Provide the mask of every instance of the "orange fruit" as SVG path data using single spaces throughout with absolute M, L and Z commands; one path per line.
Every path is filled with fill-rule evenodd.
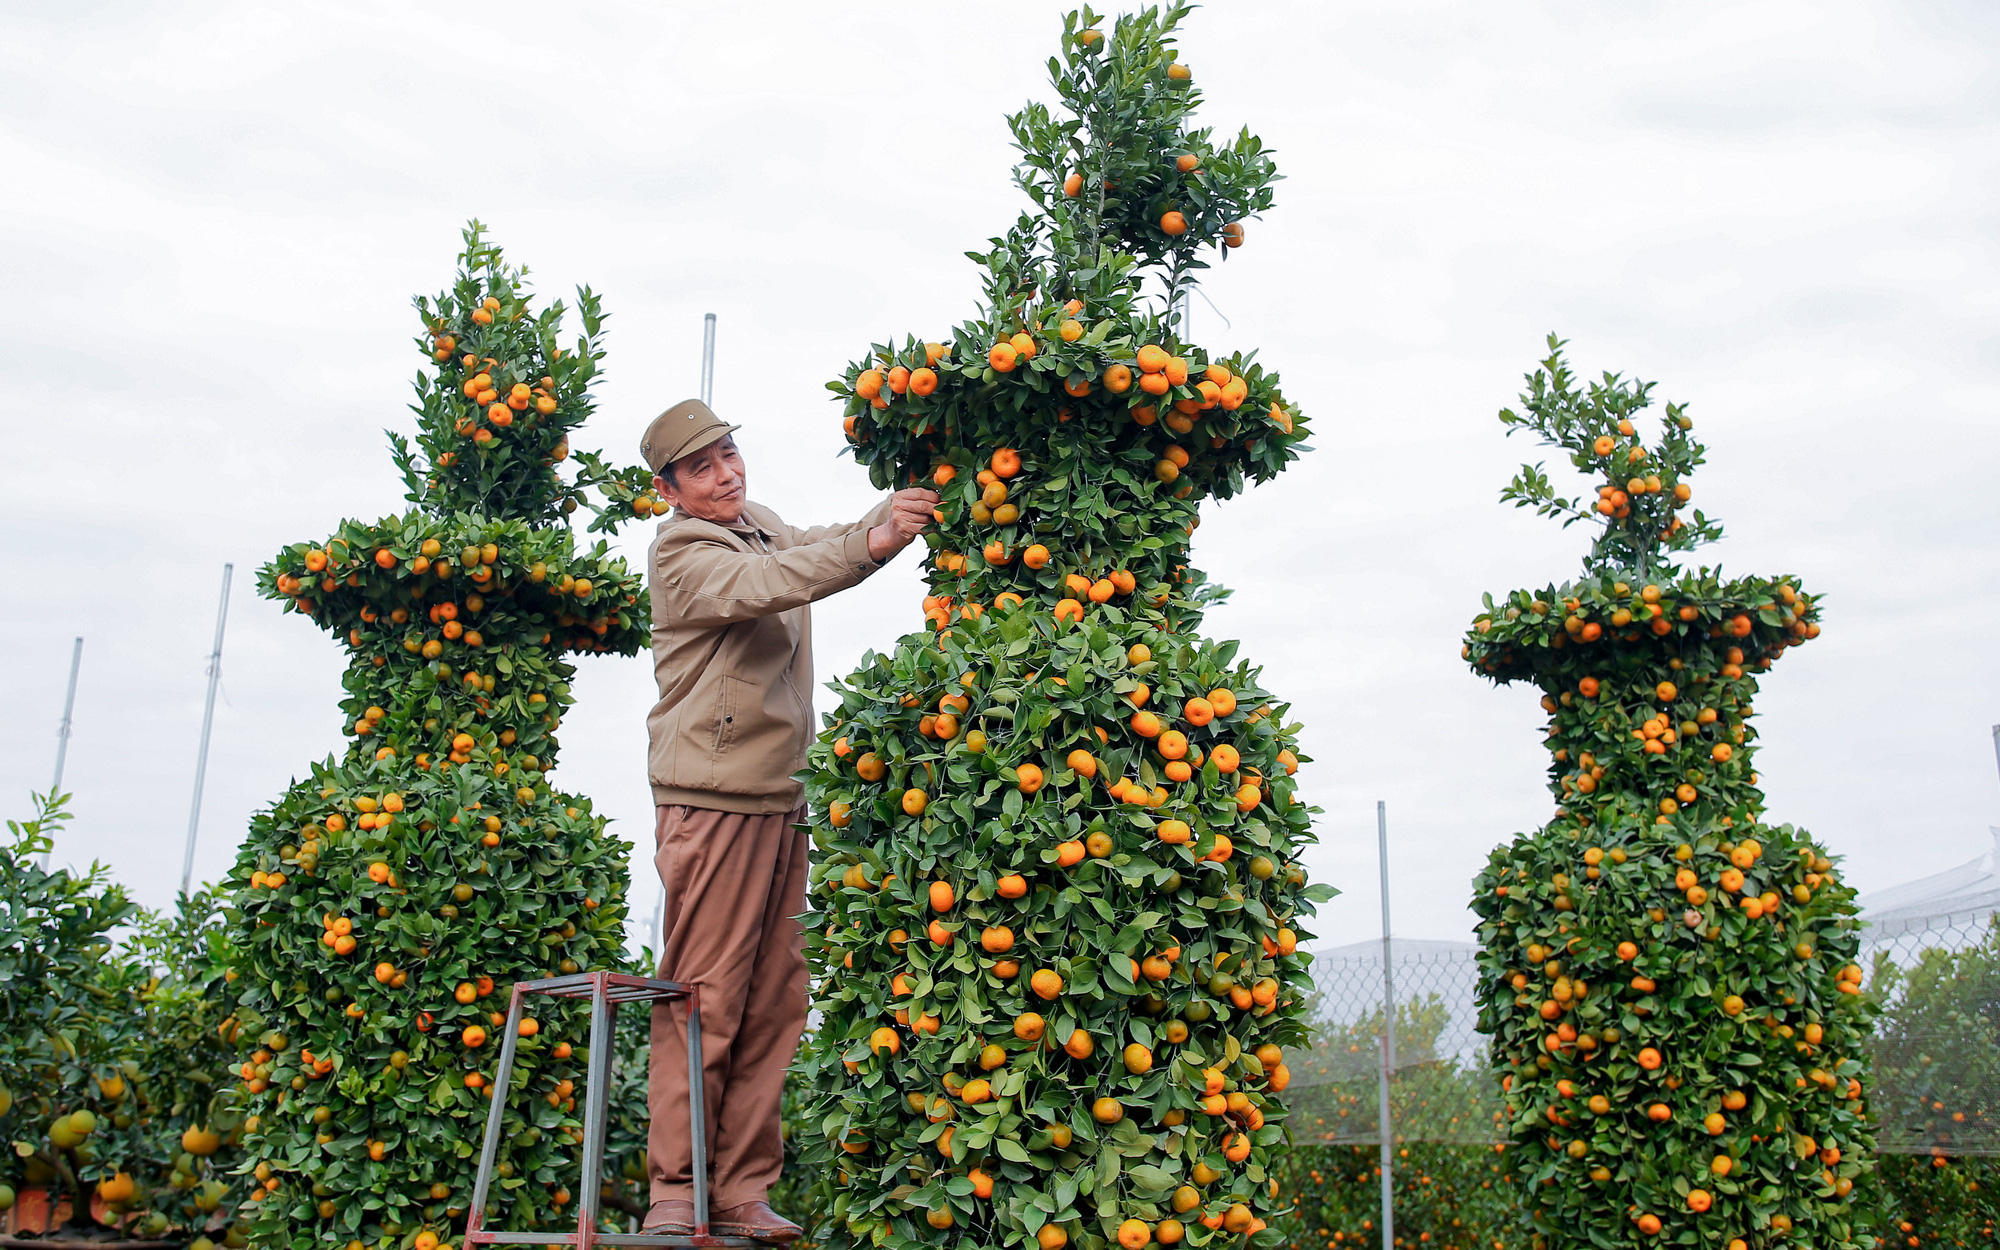
M 1094 1119 L 1103 1124 L 1112 1124 L 1121 1121 L 1124 1117 L 1125 1112 L 1121 1102 L 1116 1097 L 1104 1096 L 1095 1100 L 1092 1105 L 1092 1114 Z
M 1009 873 L 1000 877 L 996 884 L 996 892 L 1000 897 L 1012 899 L 1024 896 L 1027 891 L 1027 884 L 1024 877 L 1019 874 Z
M 912 816 L 921 816 L 927 808 L 928 802 L 928 795 L 920 788 L 911 788 L 904 791 L 901 798 L 901 807 L 906 814 Z
M 1019 358 L 1019 352 L 1009 343 L 1004 342 L 995 345 L 989 350 L 988 357 L 989 366 L 997 373 L 1010 373 L 1015 369 Z
M 1037 996 L 1045 1000 L 1052 1000 L 1062 993 L 1063 981 L 1060 975 L 1051 969 L 1043 968 L 1035 971 L 1030 977 L 1030 987 Z
M 1172 236 L 1178 236 L 1184 234 L 1189 226 L 1184 215 L 1178 211 L 1170 210 L 1161 216 L 1158 224 L 1162 232 Z
M 1046 1022 L 1040 1014 L 1033 1012 L 1025 1012 L 1015 1018 L 1013 1025 L 1013 1033 L 1018 1039 L 1032 1042 L 1040 1040 L 1045 1031 Z
M 933 910 L 940 912 L 947 911 L 954 905 L 955 893 L 951 885 L 944 881 L 933 881 L 928 887 L 928 899 Z
M 1017 787 L 1023 794 L 1035 794 L 1044 784 L 1044 775 L 1040 766 L 1030 763 L 1026 763 L 1016 766 Z
M 1208 700 L 1214 709 L 1216 716 L 1226 718 L 1236 710 L 1237 701 L 1233 692 L 1226 688 L 1217 688 L 1209 692 Z

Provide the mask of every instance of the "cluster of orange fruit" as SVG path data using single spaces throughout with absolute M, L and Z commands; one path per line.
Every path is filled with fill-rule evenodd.
M 510 428 L 520 414 L 524 416 L 531 407 L 540 415 L 552 415 L 558 408 L 553 377 L 545 375 L 536 382 L 496 380 L 495 373 L 501 372 L 500 362 L 467 354 L 459 362 L 466 375 L 460 388 L 470 407 L 454 422 L 454 431 L 482 446 L 491 443 L 496 436 L 494 431 Z M 498 301 L 489 299 L 488 303 L 497 306 Z M 503 397 L 500 387 L 507 388 Z
M 1021 455 L 1012 448 L 1000 448 L 990 454 L 990 467 L 979 471 L 975 478 L 983 493 L 968 512 L 976 525 L 1009 526 L 1022 519 L 1017 505 L 1010 501 L 1009 482 L 1022 472 Z M 1139 592 L 1138 578 L 1129 568 L 1117 567 L 1094 574 L 1075 572 L 1064 573 L 1061 584 L 1068 594 L 1057 598 L 1052 611 L 1058 621 L 1082 621 L 1086 603 L 1102 604 Z M 1035 541 L 1015 550 L 1003 538 L 994 538 L 983 545 L 980 556 L 986 568 L 1001 569 L 1016 563 L 1029 572 L 1040 572 L 1055 558 L 1047 544 Z M 960 603 L 954 595 L 935 593 L 925 596 L 922 605 L 925 617 L 939 631 L 960 618 L 976 619 L 988 610 L 986 605 L 972 598 Z M 971 577 L 976 566 L 965 555 L 949 549 L 940 549 L 932 559 L 936 570 L 963 578 Z M 1184 449 L 1172 445 L 1161 460 L 1155 474 L 1168 483 L 1190 459 Z M 1008 589 L 994 595 L 992 611 L 1022 606 L 1023 595 Z M 957 478 L 956 466 L 942 463 L 933 471 L 932 481 L 942 489 Z M 1144 600 L 1154 607 L 1166 602 L 1168 586 L 1151 587 Z M 1189 520 L 1190 532 L 1199 520 Z
M 1205 764 L 1212 763 L 1226 786 L 1232 787 L 1236 811 L 1249 814 L 1265 801 L 1264 777 L 1257 768 L 1243 766 L 1239 749 L 1227 742 L 1214 742 L 1206 753 L 1177 724 L 1198 730 L 1234 713 L 1238 705 L 1233 691 L 1221 686 L 1183 701 L 1177 718 L 1165 718 L 1146 706 L 1151 700 L 1151 687 L 1141 681 L 1121 697 L 1132 710 L 1124 725 L 1138 738 L 1150 744 L 1161 777 L 1175 784 L 1191 782 Z M 970 701 L 963 693 L 949 692 L 939 697 L 936 712 L 926 712 L 918 722 L 918 735 L 948 743 L 958 739 Z M 1163 808 L 1173 797 L 1164 784 L 1145 786 L 1129 776 L 1105 781 L 1105 795 L 1116 803 L 1145 808 Z M 873 784 L 887 777 L 888 765 L 874 750 L 855 755 L 854 745 L 843 735 L 832 744 L 836 760 L 853 758 L 856 778 Z M 1096 756 L 1079 746 L 1062 758 L 1081 792 L 1087 795 L 1100 770 Z M 1058 844 L 1058 863 L 1065 867 L 1080 861 L 1086 854 L 1109 855 L 1112 841 L 1100 832 L 1101 849 L 1092 848 L 1087 838 Z M 1014 765 L 1015 787 L 1025 795 L 1040 792 L 1048 777 L 1042 765 L 1027 760 Z M 1154 834 L 1163 845 L 1179 845 L 1193 840 L 1192 827 L 1178 818 L 1161 821 Z M 929 795 L 913 785 L 902 790 L 897 801 L 906 815 L 921 815 L 928 807 Z M 852 803 L 841 799 L 828 807 L 833 827 L 844 828 L 851 822 Z M 1203 858 L 1217 863 L 1229 860 L 1234 847 L 1227 835 L 1218 834 L 1214 848 Z M 964 745 L 973 755 L 984 753 L 987 743 L 983 730 L 969 730 Z M 1288 747 L 1277 754 L 1277 761 L 1288 776 L 1296 773 L 1299 757 Z M 1128 649 L 1128 661 L 1136 665 L 1151 660 L 1151 649 L 1141 642 Z M 1101 743 L 1109 743 L 1108 731 L 1098 726 L 1095 731 Z M 1270 712 L 1267 706 L 1252 714 L 1252 724 Z
M 1250 400 L 1252 381 L 1219 361 L 1199 366 L 1155 343 L 1145 343 L 1128 355 L 1091 350 L 1060 384 L 1063 395 L 1080 400 L 1102 389 L 1113 397 L 1130 397 L 1129 418 L 1142 427 L 1158 423 L 1178 437 L 1193 434 L 1199 414 L 1215 410 L 1233 414 Z M 923 343 L 924 365 L 862 368 L 854 377 L 852 393 L 880 413 L 901 397 L 931 397 L 941 383 L 937 367 L 962 369 L 967 361 L 945 343 Z M 983 362 L 995 375 L 1012 375 L 1043 352 L 1043 343 L 1025 329 L 999 339 L 983 350 Z M 1086 338 L 1082 299 L 1071 299 L 1047 319 L 1054 323 L 1052 336 L 1066 347 Z M 1191 460 L 1187 447 L 1170 447 L 1154 467 L 1161 482 L 1173 485 Z M 1003 490 L 973 516 L 981 524 L 1009 525 L 1014 519 L 1000 514 L 1007 497 Z M 1284 436 L 1293 433 L 1293 419 L 1283 403 L 1272 397 L 1264 416 Z M 858 440 L 862 433 L 857 415 L 843 417 L 843 429 L 850 440 Z M 1219 433 L 1208 438 L 1210 450 L 1224 449 L 1230 441 Z M 1258 439 L 1253 431 L 1244 438 L 1245 450 L 1255 451 Z M 956 468 L 939 466 L 950 471 L 937 485 L 948 485 Z M 1056 415 L 1065 423 L 1077 414 L 1066 409 Z M 930 423 L 920 420 L 919 432 L 930 432 Z M 1028 310 L 1023 317 L 1033 323 L 1039 315 Z M 960 349 L 968 359 L 977 348 Z

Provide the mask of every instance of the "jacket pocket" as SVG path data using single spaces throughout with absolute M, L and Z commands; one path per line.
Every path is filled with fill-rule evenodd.
M 721 755 L 736 739 L 735 721 L 739 711 L 738 690 L 742 680 L 725 674 L 718 677 L 713 744 L 712 764 L 719 763 Z

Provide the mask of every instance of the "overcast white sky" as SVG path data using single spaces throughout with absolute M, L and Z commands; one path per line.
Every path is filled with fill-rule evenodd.
M 1326 809 L 1311 870 L 1345 889 L 1317 927 L 1331 941 L 1377 931 L 1374 800 L 1389 800 L 1398 933 L 1464 937 L 1468 880 L 1495 842 L 1548 816 L 1535 691 L 1486 687 L 1457 658 L 1481 592 L 1564 579 L 1585 542 L 1494 499 L 1524 455 L 1494 420 L 1556 329 L 1579 365 L 1656 378 L 1712 445 L 1696 496 L 1730 526 L 1713 555 L 1733 571 L 1794 572 L 1825 601 L 1827 633 L 1773 670 L 1759 699 L 1773 817 L 1813 828 L 1864 889 L 1943 869 L 1986 850 L 2000 807 L 1991 725 L 2000 719 L 1994 621 L 2000 617 L 2000 265 L 2000 10 L 1987 3 L 1393 3 L 1217 3 L 1194 14 L 1183 46 L 1219 130 L 1248 124 L 1278 152 L 1278 204 L 1206 290 L 1228 322 L 1198 302 L 1195 336 L 1219 348 L 1256 347 L 1317 421 L 1316 451 L 1279 480 L 1207 513 L 1195 557 L 1237 593 L 1208 630 L 1240 639 L 1307 726 L 1309 796 Z M 477 214 L 551 298 L 588 281 L 613 313 L 600 418 L 578 439 L 628 460 L 649 417 L 695 390 L 702 313 L 720 314 L 716 407 L 743 425 L 754 495 L 799 523 L 853 518 L 871 499 L 821 383 L 877 339 L 943 332 L 974 310 L 976 275 L 963 257 L 1017 213 L 1003 113 L 1041 96 L 1061 9 L 1035 4 L 75 4 L 8 7 L 0 19 L 0 326 L 9 362 L 0 468 L 0 810 L 18 816 L 50 779 L 71 637 L 87 637 L 67 778 L 80 817 L 60 856 L 103 859 L 149 904 L 176 888 L 221 564 L 237 570 L 196 874 L 220 872 L 251 813 L 337 744 L 338 647 L 248 591 L 248 575 L 281 545 L 402 507 L 381 430 L 408 425 L 413 293 L 445 285 L 462 221 Z M 653 696 L 645 659 L 587 662 L 558 777 L 650 840 L 642 717 Z M 822 679 L 921 623 L 910 556 L 816 612 Z

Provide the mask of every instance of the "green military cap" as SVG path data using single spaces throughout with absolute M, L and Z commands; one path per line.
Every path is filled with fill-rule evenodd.
M 698 399 L 689 399 L 678 403 L 653 420 L 642 437 L 640 448 L 643 462 L 657 474 L 667 465 L 708 445 L 740 428 L 723 421 Z

